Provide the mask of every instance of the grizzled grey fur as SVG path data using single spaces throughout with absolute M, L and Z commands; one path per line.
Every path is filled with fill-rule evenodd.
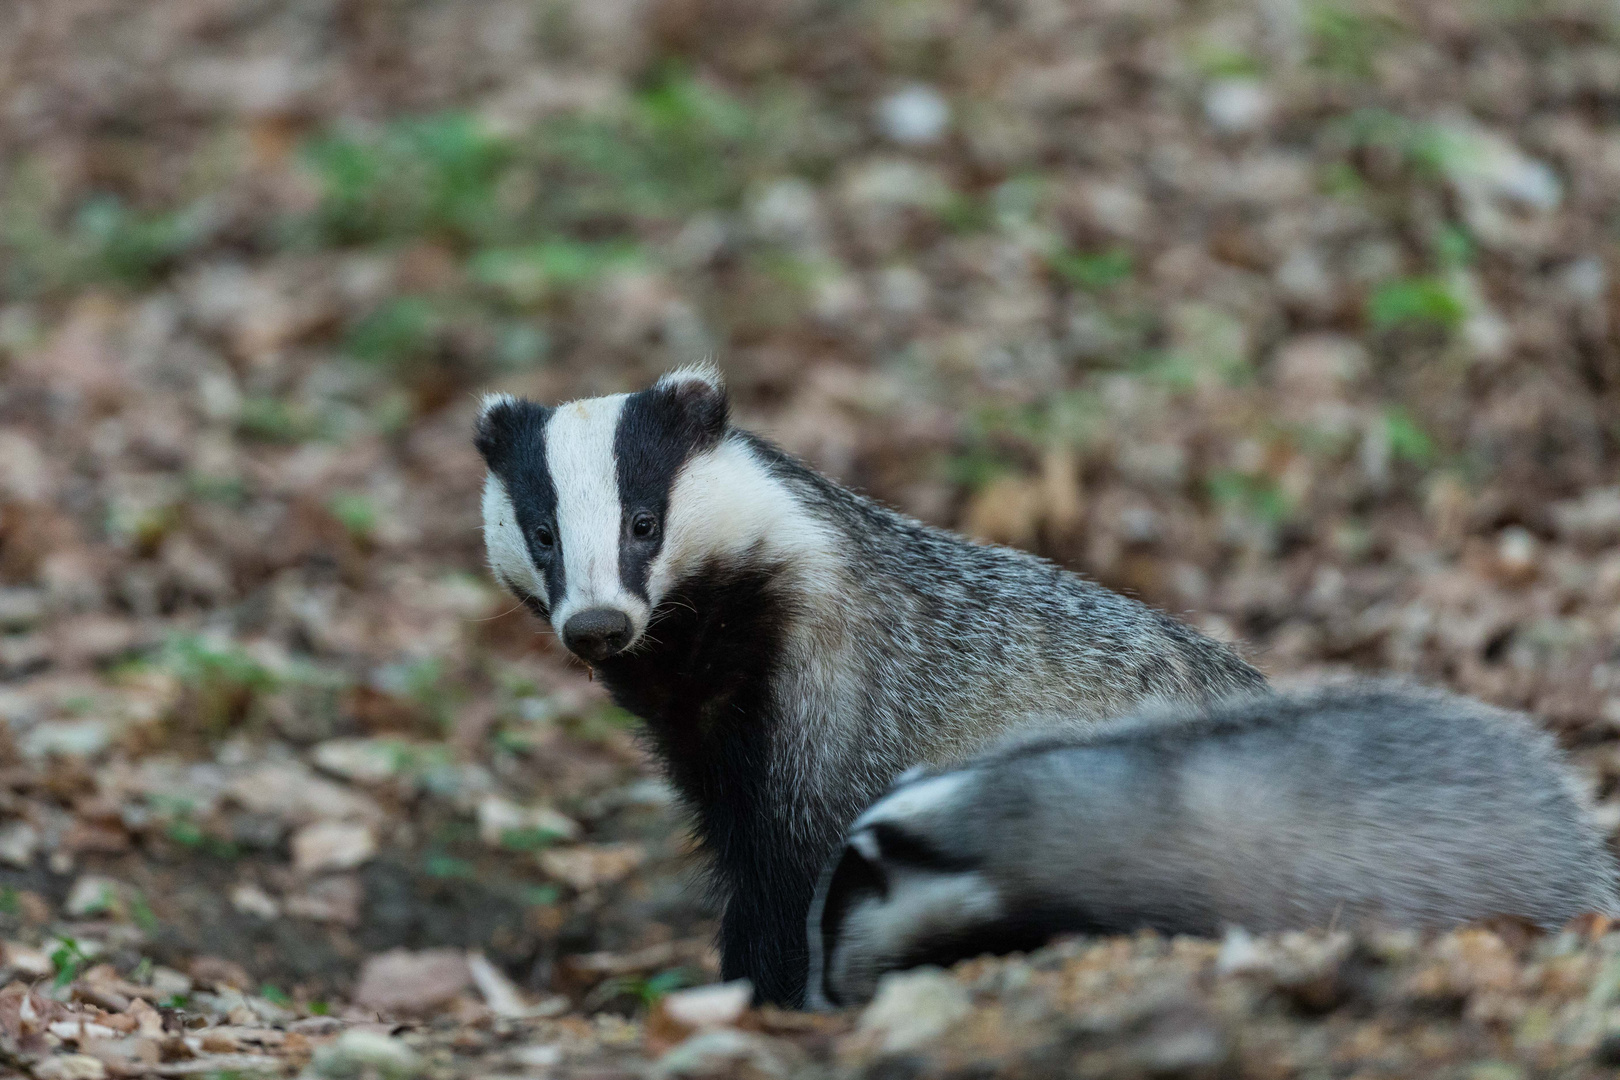
M 1461 698 L 1393 683 L 1366 683 L 1230 701 L 1208 709 L 1156 709 L 1090 734 L 1061 734 L 992 751 L 957 770 L 909 778 L 859 818 L 839 859 L 829 866 L 812 906 L 810 998 L 819 1005 L 863 1002 L 886 970 L 1034 947 L 1060 932 L 1119 933 L 1145 928 L 1213 936 L 1232 924 L 1259 932 L 1370 920 L 1438 927 L 1490 915 L 1518 916 L 1552 928 L 1583 912 L 1617 913 L 1615 865 L 1553 740 L 1524 717 Z
M 702 370 L 673 373 L 649 390 L 546 407 L 506 397 L 489 399 L 477 440 L 490 469 L 484 500 L 485 534 L 493 573 L 590 664 L 621 705 L 644 720 L 652 744 L 694 814 L 727 902 L 720 935 L 725 976 L 751 978 L 764 998 L 793 1005 L 801 999 L 807 960 L 803 922 L 817 875 L 852 821 L 908 766 L 960 762 L 1030 715 L 1058 715 L 1080 728 L 1154 700 L 1205 702 L 1264 686 L 1264 678 L 1229 649 L 1167 616 L 1022 551 L 980 544 L 918 522 L 834 483 L 759 437 L 731 426 L 719 377 Z

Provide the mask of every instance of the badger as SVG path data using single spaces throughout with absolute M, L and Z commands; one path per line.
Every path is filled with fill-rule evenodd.
M 730 425 L 727 395 L 718 374 L 706 368 L 673 371 L 645 390 L 546 406 L 500 394 L 485 399 L 475 443 L 488 468 L 481 509 L 491 572 L 593 670 L 618 704 L 641 719 L 654 754 L 691 810 L 723 903 L 719 939 L 724 978 L 748 978 L 763 1001 L 799 1004 L 808 960 L 804 921 L 818 875 L 852 820 L 912 764 L 962 761 L 1023 716 L 1056 715 L 1081 728 L 1151 699 L 1209 701 L 1264 686 L 1263 676 L 1232 651 L 1171 618 L 1024 552 L 980 544 L 919 523 L 836 484 L 758 436 Z
M 1550 928 L 1584 912 L 1620 912 L 1613 861 L 1553 740 L 1524 717 L 1444 693 L 1377 681 L 1226 700 L 1204 708 L 1152 707 L 1100 730 L 1023 737 L 948 771 L 914 770 L 856 820 L 841 852 L 822 875 L 809 915 L 809 1002 L 821 1008 L 864 1002 L 888 970 L 1034 948 L 1059 933 L 1119 934 L 1141 929 L 1212 936 L 1233 925 L 1257 932 L 1370 922 L 1437 927 L 1492 915 L 1517 916 Z

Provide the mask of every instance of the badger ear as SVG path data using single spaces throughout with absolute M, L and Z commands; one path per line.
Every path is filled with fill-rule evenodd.
M 706 447 L 718 442 L 726 428 L 729 412 L 728 398 L 720 373 L 712 366 L 704 365 L 678 369 L 662 376 L 653 387 L 655 393 L 668 398 L 699 437 L 700 445 Z
M 526 427 L 533 425 L 543 426 L 550 412 L 543 407 L 505 394 L 489 394 L 483 400 L 475 431 L 474 444 L 490 470 L 499 471 L 510 458 Z

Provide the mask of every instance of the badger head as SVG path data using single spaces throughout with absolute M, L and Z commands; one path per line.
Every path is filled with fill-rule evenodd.
M 791 561 L 797 553 L 830 548 L 748 441 L 728 426 L 728 401 L 718 373 L 708 368 L 688 368 L 668 374 L 646 391 L 573 401 L 550 408 L 501 394 L 485 399 L 475 442 L 489 469 L 483 495 L 484 536 L 492 574 L 537 615 L 549 621 L 569 650 L 593 665 L 638 646 L 663 601 L 697 569 L 764 559 Z
M 844 846 L 823 872 L 811 905 L 807 929 L 810 956 L 806 1004 L 819 1009 L 863 1003 L 872 997 L 881 976 L 889 971 L 926 964 L 944 964 L 998 948 L 1005 943 L 999 933 L 1009 908 L 984 859 L 971 819 L 977 778 L 970 769 L 937 774 L 914 768 L 852 825 Z

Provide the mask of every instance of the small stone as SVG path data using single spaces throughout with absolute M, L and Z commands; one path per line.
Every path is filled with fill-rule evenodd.
M 125 885 L 111 878 L 86 874 L 76 880 L 64 904 L 64 912 L 71 917 L 80 918 L 121 914 L 125 906 Z
M 323 877 L 309 883 L 300 891 L 288 893 L 283 900 L 283 911 L 289 916 L 348 926 L 358 925 L 364 896 L 363 886 L 358 876 L 353 874 L 338 874 Z
M 107 1075 L 106 1067 L 100 1059 L 84 1054 L 66 1054 L 48 1058 L 33 1067 L 32 1073 L 36 1080 L 103 1080 Z
M 0 588 L 0 629 L 12 632 L 29 629 L 41 620 L 45 611 L 45 593 L 40 589 L 17 587 Z
M 753 985 L 747 980 L 736 980 L 731 982 L 695 988 L 672 993 L 661 999 L 660 1006 L 669 1019 L 693 1031 L 733 1024 L 746 1013 L 753 999 Z
M 254 916 L 267 921 L 280 917 L 280 907 L 274 898 L 257 885 L 250 883 L 242 883 L 233 888 L 230 899 L 233 907 L 240 913 Z
M 490 1010 L 497 1016 L 514 1018 L 528 1015 L 529 1007 L 523 996 L 515 984 L 480 952 L 470 951 L 466 956 L 466 964 L 473 984 L 483 997 Z
M 150 985 L 152 990 L 160 1000 L 190 994 L 194 987 L 193 979 L 180 971 L 161 965 L 152 970 Z
M 903 1053 L 921 1050 L 942 1036 L 971 1013 L 972 1007 L 967 991 L 942 970 L 920 969 L 913 971 L 888 975 L 880 983 L 875 998 L 862 1013 L 858 1023 L 858 1031 L 875 1038 L 883 1053 Z
M 481 841 L 492 847 L 506 847 L 516 834 L 548 834 L 558 840 L 569 841 L 576 839 L 582 830 L 576 821 L 546 806 L 524 806 L 498 796 L 489 796 L 479 801 L 477 812 L 477 821 Z
M 357 1004 L 385 1014 L 423 1014 L 450 1002 L 474 983 L 465 952 L 452 949 L 432 949 L 419 952 L 396 949 L 367 959 L 363 966 L 355 996 Z
M 77 758 L 92 758 L 104 752 L 113 742 L 113 729 L 107 721 L 94 719 L 41 723 L 28 732 L 21 741 L 21 749 L 26 758 L 41 759 L 54 756 Z
M 332 1042 L 317 1049 L 312 1059 L 311 1068 L 316 1076 L 336 1080 L 348 1080 L 374 1074 L 385 1080 L 407 1080 L 420 1074 L 424 1068 L 421 1058 L 401 1040 L 373 1030 L 353 1029 L 345 1032 Z
M 1561 538 L 1597 547 L 1620 541 L 1620 487 L 1593 488 L 1577 499 L 1563 501 L 1552 505 L 1551 512 L 1554 524 Z
M 1247 78 L 1227 78 L 1213 81 L 1206 90 L 1203 101 L 1205 116 L 1216 130 L 1228 134 L 1240 134 L 1261 129 L 1270 118 L 1274 109 L 1274 102 L 1268 88 L 1259 80 Z
M 547 1070 L 561 1063 L 564 1055 L 561 1047 L 556 1044 L 541 1044 L 520 1047 L 512 1051 L 511 1056 L 515 1063 L 531 1068 Z
M 1498 572 L 1506 581 L 1515 582 L 1527 580 L 1535 574 L 1539 557 L 1540 544 L 1536 537 L 1522 526 L 1509 526 L 1501 531 L 1498 537 L 1496 560 Z
M 824 225 L 821 208 L 815 188 L 803 179 L 793 177 L 775 181 L 765 188 L 749 207 L 749 221 L 752 231 L 764 239 L 802 249 L 813 249 L 824 240 Z
M 357 738 L 328 740 L 315 747 L 312 755 L 316 765 L 323 770 L 354 782 L 372 784 L 381 783 L 399 776 L 410 762 L 410 748 L 394 740 Z
M 39 849 L 41 838 L 39 832 L 31 824 L 21 821 L 12 821 L 0 828 L 0 861 L 11 866 L 25 869 L 31 866 Z
M 353 869 L 364 864 L 376 854 L 378 847 L 374 831 L 369 825 L 345 822 L 321 822 L 304 827 L 294 834 L 291 842 L 294 865 L 300 874 L 309 875 L 325 871 Z
M 17 942 L 6 941 L 0 944 L 3 954 L 5 967 L 14 975 L 26 980 L 40 979 L 54 974 L 55 968 L 48 954 L 43 950 Z
M 701 1032 L 679 1044 L 660 1059 L 652 1073 L 655 1078 L 698 1077 L 742 1077 L 775 1079 L 789 1076 L 802 1061 L 802 1056 L 792 1044 L 755 1033 L 729 1028 L 720 1028 Z
M 544 851 L 539 856 L 540 865 L 547 874 L 582 892 L 601 886 L 614 884 L 628 877 L 645 859 L 645 851 L 640 845 L 629 843 L 581 845 Z
M 893 141 L 905 146 L 926 146 L 939 142 L 950 125 L 951 111 L 948 101 L 936 89 L 925 84 L 913 84 L 886 96 L 878 105 L 878 122 L 885 135 Z

